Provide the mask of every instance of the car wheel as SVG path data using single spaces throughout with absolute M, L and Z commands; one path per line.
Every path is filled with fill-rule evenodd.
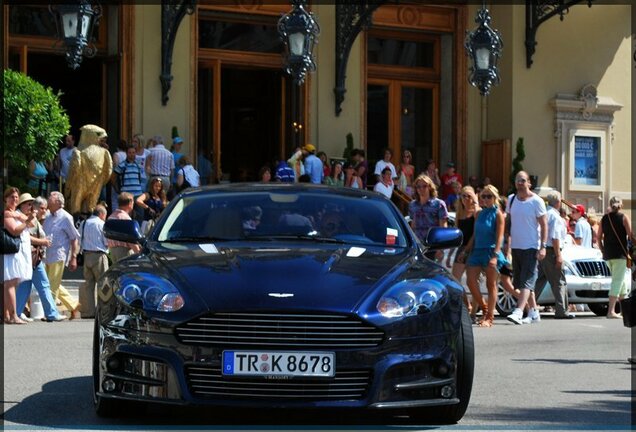
M 607 316 L 609 305 L 608 307 L 608 303 L 589 303 L 587 304 L 591 311 L 597 316 Z M 615 309 L 615 313 L 620 313 L 620 302 L 617 301 L 616 304 Z
M 100 387 L 100 381 L 99 358 L 100 354 L 99 331 L 99 325 L 97 317 L 95 319 L 93 341 L 93 401 L 95 410 L 98 416 L 103 417 L 113 417 L 119 413 L 123 412 L 122 409 L 123 407 L 121 401 L 101 397 L 97 394 Z
M 471 319 L 466 309 L 463 309 L 461 325 L 458 338 L 457 351 L 457 368 L 456 393 L 460 403 L 453 405 L 449 405 L 432 408 L 422 408 L 410 410 L 408 413 L 411 419 L 418 422 L 423 422 L 427 424 L 455 424 L 463 417 L 467 409 L 472 390 L 474 371 L 474 343 Z
M 510 315 L 516 306 L 517 302 L 513 295 L 508 292 L 504 290 L 500 283 L 497 287 L 497 296 L 496 309 L 500 316 L 506 317 L 506 316 Z

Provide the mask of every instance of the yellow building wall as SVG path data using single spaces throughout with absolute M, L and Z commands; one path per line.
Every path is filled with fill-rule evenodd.
M 172 127 L 177 126 L 180 135 L 184 140 L 183 153 L 192 155 L 194 147 L 191 145 L 190 120 L 193 113 L 191 107 L 191 75 L 192 71 L 191 58 L 191 27 L 196 16 L 185 15 L 177 32 L 173 53 L 172 72 L 173 77 L 172 86 L 168 94 L 169 98 L 167 105 L 163 106 L 161 100 L 161 83 L 159 77 L 161 73 L 161 9 L 159 5 L 135 5 L 135 36 L 134 68 L 134 118 L 133 133 L 141 133 L 147 138 L 157 135 L 162 135 L 167 149 L 171 144 Z
M 310 133 L 309 142 L 314 143 L 318 149 L 326 152 L 329 157 L 341 157 L 346 144 L 346 134 L 352 133 L 355 147 L 361 148 L 362 102 L 363 94 L 362 90 L 363 75 L 361 43 L 363 35 L 359 35 L 351 50 L 347 69 L 346 92 L 340 115 L 335 116 L 335 62 L 336 58 L 335 51 L 336 38 L 335 6 L 331 4 L 316 4 L 312 8 L 319 22 L 321 29 L 319 42 L 315 49 L 316 57 L 317 71 L 311 75 L 310 118 Z
M 526 154 L 524 169 L 539 174 L 539 183 L 546 186 L 554 185 L 556 176 L 555 125 L 555 114 L 548 102 L 559 93 L 578 94 L 581 88 L 590 83 L 597 87 L 599 97 L 609 97 L 624 107 L 614 115 L 614 142 L 611 150 L 611 159 L 606 166 L 610 171 L 609 184 L 612 194 L 628 193 L 631 189 L 631 11 L 628 5 L 594 5 L 590 8 L 583 4 L 572 7 L 562 23 L 557 17 L 541 25 L 537 33 L 537 45 L 532 68 L 526 68 L 525 49 L 516 50 L 513 59 L 513 141 L 521 136 L 525 138 Z M 516 28 L 525 28 L 525 7 L 515 5 L 513 18 Z M 523 47 L 524 33 L 517 30 L 511 40 L 517 47 Z
M 609 195 L 618 195 L 625 199 L 631 195 L 631 116 L 631 7 L 627 5 L 606 5 L 594 4 L 590 9 L 584 3 L 572 7 L 562 23 L 557 16 L 539 26 L 536 38 L 537 44 L 531 69 L 526 67 L 525 37 L 525 6 L 496 5 L 491 7 L 492 27 L 500 31 L 504 42 L 504 49 L 500 64 L 501 84 L 493 89 L 489 98 L 480 98 L 477 89 L 469 88 L 467 105 L 468 131 L 467 146 L 469 171 L 479 171 L 481 161 L 481 139 L 512 139 L 512 157 L 515 157 L 515 143 L 520 136 L 524 138 L 526 157 L 522 164 L 525 170 L 539 177 L 539 186 L 555 186 L 560 175 L 557 171 L 557 147 L 555 137 L 555 112 L 549 102 L 559 93 L 578 94 L 585 85 L 592 84 L 598 88 L 598 97 L 607 97 L 624 106 L 614 114 L 614 141 L 610 149 L 611 159 L 605 164 L 610 173 L 607 178 Z M 469 6 L 469 30 L 476 26 L 471 22 L 479 6 Z

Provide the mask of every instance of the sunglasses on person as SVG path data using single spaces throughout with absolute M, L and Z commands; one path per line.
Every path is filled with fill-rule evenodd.
M 483 199 L 493 199 L 494 197 L 494 195 L 490 194 L 482 194 L 481 197 Z
M 519 178 L 515 180 L 517 184 L 518 183 L 525 183 L 529 180 L 525 178 Z
M 470 198 L 472 198 L 471 195 L 467 194 L 463 194 L 462 193 L 461 198 L 465 199 Z
M 417 189 L 424 189 L 428 187 L 428 185 L 419 184 L 414 187 Z

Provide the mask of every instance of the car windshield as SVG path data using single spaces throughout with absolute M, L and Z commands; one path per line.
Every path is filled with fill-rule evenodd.
M 328 193 L 255 191 L 251 192 L 197 194 L 184 196 L 172 207 L 158 233 L 154 234 L 154 240 L 165 242 L 212 242 L 239 240 L 284 240 L 403 247 L 408 246 L 403 226 L 398 219 L 399 215 L 387 201 L 362 197 L 351 197 Z

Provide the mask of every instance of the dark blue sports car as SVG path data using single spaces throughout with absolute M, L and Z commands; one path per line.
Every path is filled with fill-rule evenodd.
M 418 421 L 455 423 L 465 414 L 472 388 L 474 358 L 471 322 L 462 302 L 463 288 L 444 268 L 424 257 L 424 251 L 459 246 L 462 234 L 455 228 L 432 228 L 424 245 L 419 242 L 395 206 L 386 198 L 373 192 L 297 184 L 239 184 L 188 190 L 174 199 L 145 240 L 134 221 L 107 220 L 105 231 L 108 238 L 142 245 L 142 252 L 117 263 L 99 280 L 93 361 L 95 407 L 99 415 L 116 415 L 124 400 L 173 404 L 286 408 L 309 407 L 348 407 L 405 411 Z

